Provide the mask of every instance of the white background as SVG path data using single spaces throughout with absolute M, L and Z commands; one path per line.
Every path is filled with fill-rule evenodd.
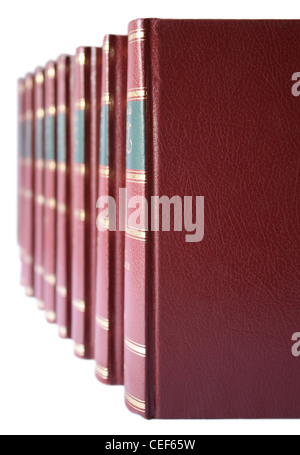
M 183 434 L 217 434 L 300 434 L 300 422 L 240 421 L 145 421 L 126 410 L 123 401 L 123 388 L 114 388 L 99 384 L 94 377 L 94 363 L 76 359 L 73 355 L 72 342 L 60 340 L 57 335 L 57 328 L 46 323 L 42 312 L 37 311 L 35 301 L 24 297 L 23 291 L 19 285 L 19 257 L 16 245 L 16 155 L 17 151 L 16 134 L 17 78 L 63 53 L 73 53 L 78 45 L 90 45 L 101 46 L 104 34 L 126 34 L 128 21 L 140 17 L 181 18 L 245 18 L 300 19 L 300 1 L 240 1 L 222 0 L 218 1 L 120 0 L 8 0 L 0 2 L 1 71 L 0 76 L 0 166 L 1 184 L 0 284 L 0 433 L 8 435 L 71 435 L 82 434 L 86 435 Z

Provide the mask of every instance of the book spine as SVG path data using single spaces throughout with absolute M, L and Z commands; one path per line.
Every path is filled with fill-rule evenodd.
M 49 62 L 46 67 L 45 74 L 45 192 L 44 221 L 44 299 L 47 321 L 51 323 L 56 323 L 56 208 L 57 204 L 56 197 L 56 169 L 57 165 L 56 136 L 56 115 L 57 111 L 56 102 L 56 62 Z
M 125 369 L 124 377 L 125 387 L 125 401 L 128 408 L 133 412 L 137 413 L 145 418 L 149 418 L 149 409 L 146 388 L 147 390 L 146 370 L 147 366 L 146 325 L 146 257 L 148 237 L 146 221 L 146 207 L 140 206 L 140 223 L 134 222 L 131 211 L 127 217 L 125 248 L 125 347 L 124 353 Z M 138 197 L 147 198 L 147 192 L 146 129 L 147 95 L 146 69 L 145 65 L 147 36 L 147 21 L 139 20 L 130 23 L 128 38 L 128 81 L 127 104 L 127 139 L 126 162 L 126 185 L 128 202 L 131 198 Z
M 34 296 L 34 227 L 33 223 L 34 217 L 34 176 L 33 172 L 34 154 L 34 120 L 33 116 L 34 102 L 34 78 L 32 74 L 27 74 L 25 81 L 25 140 L 23 164 L 23 199 L 22 224 L 23 234 L 22 232 L 23 242 L 22 258 L 23 270 L 22 275 L 24 278 L 26 296 Z
M 94 357 L 95 333 L 95 294 L 96 254 L 96 209 L 98 156 L 97 143 L 99 134 L 100 118 L 100 104 L 96 98 L 96 94 L 100 92 L 101 74 L 101 49 L 80 47 L 76 52 L 75 75 L 75 152 L 73 171 L 73 204 L 74 208 L 73 225 L 73 262 L 72 285 L 72 336 L 75 343 L 75 353 L 78 357 L 90 359 Z
M 22 189 L 23 160 L 24 152 L 24 135 L 25 113 L 25 79 L 21 78 L 18 81 L 18 226 L 17 234 L 18 244 L 21 249 L 22 247 L 22 204 L 23 200 Z M 25 280 L 21 280 L 21 282 Z
M 44 277 L 44 259 L 43 252 L 44 248 L 43 244 L 44 224 L 44 204 L 45 200 L 44 185 L 44 161 L 45 157 L 44 152 L 44 122 L 45 116 L 44 93 L 44 68 L 38 68 L 35 72 L 35 104 L 34 108 L 35 126 L 35 161 L 34 165 L 35 185 L 35 201 L 34 228 L 35 232 L 34 241 L 34 273 L 35 295 L 39 309 L 44 309 L 44 299 L 43 295 Z
M 101 382 L 118 385 L 123 383 L 123 367 L 124 359 L 123 354 L 124 346 L 123 342 L 124 336 L 123 317 L 124 287 L 124 232 L 117 229 L 111 229 L 109 217 L 103 217 L 99 215 L 97 258 L 97 283 L 96 340 L 96 376 Z M 99 197 L 113 197 L 116 202 L 116 207 L 120 206 L 119 189 L 125 187 L 126 126 L 126 107 L 127 71 L 127 37 L 108 35 L 104 40 L 103 53 L 101 108 L 101 137 L 99 179 Z M 119 209 L 115 218 L 119 220 Z
M 57 320 L 60 338 L 71 338 L 71 266 L 71 232 L 70 223 L 71 209 L 70 199 L 71 195 L 70 178 L 70 142 L 71 138 L 70 131 L 70 70 L 71 58 L 64 55 L 57 60 L 57 235 L 57 257 L 56 274 L 57 278 L 56 289 L 56 304 Z

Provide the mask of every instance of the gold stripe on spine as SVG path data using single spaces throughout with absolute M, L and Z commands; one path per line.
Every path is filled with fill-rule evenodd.
M 146 405 L 145 401 L 139 399 L 134 397 L 130 394 L 127 391 L 125 394 L 126 401 L 135 409 L 141 412 L 145 412 L 146 410 Z
M 43 73 L 38 73 L 35 78 L 35 80 L 36 84 L 40 84 L 39 85 L 43 83 L 44 81 L 44 77 Z
M 65 173 L 67 171 L 67 167 L 66 163 L 58 163 L 57 167 L 60 172 Z
M 48 311 L 47 313 L 46 311 L 46 317 L 49 322 L 55 322 L 56 320 L 56 313 L 52 311 Z
M 34 291 L 33 288 L 29 287 L 28 286 L 25 290 L 25 292 L 26 296 L 31 297 L 34 295 Z
M 101 100 L 101 104 L 104 105 L 109 105 L 110 103 L 110 95 L 109 93 L 105 93 L 102 97 Z
M 59 63 L 57 67 L 57 69 L 60 73 L 61 72 L 65 70 L 65 64 L 63 63 Z
M 86 217 L 86 212 L 83 210 L 82 210 L 79 209 L 74 211 L 74 217 L 79 220 L 83 222 L 85 221 Z
M 47 77 L 51 79 L 54 79 L 56 74 L 55 68 L 53 67 L 52 67 L 48 69 L 47 73 Z
M 60 105 L 59 105 L 57 109 L 58 111 L 58 113 L 65 113 L 66 111 L 66 105 L 62 104 Z
M 143 184 L 147 182 L 146 172 L 144 171 L 127 170 L 126 173 L 126 180 L 129 182 L 139 183 L 143 183 Z
M 99 364 L 97 364 L 96 368 L 96 372 L 102 379 L 107 380 L 109 376 L 109 372 L 108 368 L 104 367 Z
M 52 160 L 48 161 L 46 161 L 46 169 L 50 170 L 51 171 L 55 171 L 56 169 L 56 162 Z
M 147 235 L 146 231 L 144 231 L 133 228 L 127 226 L 126 229 L 126 234 L 127 236 L 136 240 L 142 241 L 145 242 L 146 240 L 146 235 Z
M 80 53 L 79 53 L 76 59 L 76 62 L 80 65 L 85 65 L 85 59 L 86 61 L 85 55 L 86 54 L 82 52 Z
M 80 356 L 81 357 L 83 357 L 85 354 L 85 346 L 81 344 L 75 344 L 74 349 L 76 354 Z
M 38 309 L 43 310 L 45 309 L 45 305 L 43 301 L 42 300 L 38 300 L 37 303 Z
M 31 76 L 30 76 L 26 78 L 25 83 L 26 89 L 30 90 L 31 89 L 33 88 L 33 81 Z
M 25 90 L 25 86 L 24 81 L 19 81 L 18 88 L 19 93 L 24 93 Z
M 73 299 L 72 304 L 79 312 L 84 313 L 86 308 L 85 302 L 82 300 L 74 300 Z
M 45 197 L 42 195 L 37 195 L 35 199 L 36 203 L 41 206 L 44 205 L 45 201 Z
M 127 337 L 125 337 L 125 345 L 128 350 L 134 354 L 145 358 L 146 356 L 146 346 L 144 345 L 142 345 L 131 340 Z
M 45 282 L 52 286 L 55 286 L 56 284 L 56 276 L 51 274 L 46 274 L 44 277 Z
M 85 110 L 86 106 L 86 100 L 84 99 L 80 99 L 80 100 L 76 102 L 76 108 L 79 110 Z
M 57 205 L 57 211 L 62 214 L 65 214 L 67 210 L 66 205 L 63 203 L 61 203 Z
M 43 119 L 45 115 L 45 112 L 43 108 L 39 108 L 38 110 L 37 108 L 36 114 L 36 118 L 41 119 Z
M 32 121 L 33 117 L 33 112 L 32 110 L 28 110 L 25 115 L 25 120 L 30 121 Z
M 144 87 L 140 87 L 142 88 L 135 88 L 128 90 L 127 95 L 127 100 L 130 101 L 146 100 L 147 98 L 147 89 Z
M 36 273 L 37 274 L 41 276 L 45 275 L 44 274 L 44 267 L 37 265 L 36 265 L 34 269 Z
M 62 286 L 57 286 L 57 290 L 56 288 L 58 294 L 63 297 L 66 298 L 67 296 L 67 288 Z
M 53 105 L 49 107 L 48 106 L 47 113 L 50 116 L 55 116 L 56 114 L 56 107 Z
M 45 205 L 49 208 L 54 210 L 56 207 L 56 200 L 54 198 L 50 198 L 45 200 Z
M 146 34 L 145 33 L 145 29 L 138 29 L 133 31 L 129 34 L 128 39 L 129 43 L 144 41 L 145 39 Z
M 109 219 L 108 217 L 104 218 L 104 219 L 100 217 L 100 220 L 99 218 L 98 222 L 101 226 L 107 230 L 109 229 Z
M 24 198 L 28 199 L 32 199 L 33 197 L 33 192 L 30 190 L 21 190 L 21 194 L 22 194 Z
M 36 168 L 39 169 L 44 169 L 45 164 L 44 160 L 40 159 L 41 160 L 37 160 L 35 163 Z
M 99 173 L 102 177 L 109 178 L 110 172 L 109 166 L 101 165 L 99 168 Z
M 75 171 L 76 173 L 81 175 L 84 176 L 86 172 L 86 169 L 84 164 L 78 164 L 76 165 L 75 166 Z
M 103 48 L 103 53 L 108 54 L 110 49 L 110 44 L 108 40 L 104 42 L 103 46 L 102 50 Z
M 105 318 L 103 318 L 99 316 L 97 316 L 96 319 L 96 323 L 98 326 L 99 327 L 104 330 L 107 331 L 109 330 L 109 320 Z
M 67 328 L 63 326 L 60 326 L 59 329 L 59 333 L 61 337 L 65 338 L 67 335 Z

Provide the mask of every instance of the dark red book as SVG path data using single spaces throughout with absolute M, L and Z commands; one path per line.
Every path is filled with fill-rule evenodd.
M 150 19 L 134 21 L 129 25 L 127 179 L 129 212 L 126 239 L 125 312 L 125 376 L 126 402 L 129 409 L 147 418 L 177 419 L 270 418 L 300 418 L 300 363 L 293 353 L 300 325 L 300 293 L 299 192 L 300 102 L 292 93 L 292 75 L 299 70 L 300 42 L 300 21 L 179 21 Z M 142 198 L 130 199 L 139 195 L 147 199 L 149 210 Z M 165 197 L 159 204 L 152 196 Z M 169 231 L 168 214 L 171 210 Z
M 71 148 L 71 72 L 71 57 L 63 55 L 57 60 L 57 235 L 57 266 L 56 273 L 57 277 L 56 290 L 56 303 L 57 321 L 59 329 L 59 333 L 62 338 L 71 338 L 71 277 L 72 273 L 71 262 L 71 251 L 72 247 L 71 228 L 71 170 L 70 166 Z
M 95 348 L 96 368 L 96 376 L 100 381 L 110 384 L 123 384 L 124 344 L 124 250 L 125 238 L 124 231 L 117 230 L 109 224 L 109 215 L 107 210 L 101 210 L 98 216 L 97 272 L 96 315 L 96 344 Z M 106 207 L 105 203 L 101 206 L 101 199 L 105 197 L 113 197 L 118 207 L 120 206 L 119 189 L 125 189 L 126 145 L 126 104 L 127 82 L 127 51 L 128 41 L 126 36 L 107 35 L 104 40 L 103 49 L 102 72 L 101 115 L 101 139 L 99 177 L 99 196 L 98 207 L 103 209 Z M 116 215 L 119 220 L 119 209 Z
M 34 137 L 35 131 L 34 116 L 33 112 L 34 108 L 34 76 L 28 73 L 25 79 L 25 114 L 24 137 L 24 155 L 22 165 L 22 219 L 21 223 L 22 251 L 22 278 L 25 288 L 26 295 L 32 297 L 34 294 L 34 171 L 33 166 L 35 155 L 35 146 Z
M 25 85 L 25 79 L 21 77 L 18 81 L 18 226 L 18 230 L 17 234 L 18 244 L 22 254 L 22 214 L 23 192 L 23 163 L 25 144 Z M 24 280 L 21 276 L 21 281 L 23 284 Z
M 34 280 L 35 296 L 40 310 L 45 308 L 44 300 L 44 210 L 45 198 L 44 177 L 45 155 L 45 143 L 44 139 L 45 135 L 45 83 L 44 68 L 38 67 L 35 72 L 35 86 L 34 107 L 35 129 L 35 158 L 34 167 L 35 189 L 34 231 Z
M 72 174 L 73 238 L 72 265 L 72 337 L 75 343 L 75 354 L 82 358 L 94 358 L 95 332 L 96 251 L 96 241 L 97 237 L 96 218 L 97 184 L 97 172 L 99 164 L 100 110 L 101 68 L 101 49 L 79 47 L 76 52 L 74 93 L 75 101 L 75 145 Z
M 56 141 L 57 135 L 56 131 L 57 113 L 57 106 L 56 102 L 57 98 L 56 77 L 56 63 L 52 61 L 46 65 L 45 72 L 45 172 L 44 176 L 45 180 L 45 195 L 44 218 L 44 299 L 47 321 L 52 323 L 56 322 L 56 224 L 57 192 L 56 188 L 57 180 L 57 152 Z

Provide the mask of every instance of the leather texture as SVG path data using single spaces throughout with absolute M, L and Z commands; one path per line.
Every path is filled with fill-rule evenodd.
M 291 95 L 291 78 L 297 69 L 300 53 L 300 21 L 172 21 L 154 19 L 130 24 L 130 30 L 145 28 L 145 53 L 134 57 L 135 72 L 144 67 L 145 85 L 147 89 L 146 114 L 147 194 L 205 197 L 205 237 L 201 243 L 185 243 L 186 232 L 169 232 L 149 233 L 146 246 L 147 270 L 145 289 L 147 358 L 145 371 L 134 377 L 134 370 L 129 373 L 136 383 L 145 383 L 146 417 L 167 419 L 276 418 L 300 418 L 300 361 L 292 356 L 292 335 L 299 331 L 300 319 L 299 183 L 300 109 L 299 100 Z M 143 261 L 137 251 L 133 258 L 136 262 Z M 136 325 L 144 324 L 144 320 L 136 319 Z
M 96 343 L 95 347 L 96 367 L 96 376 L 102 382 L 114 385 L 123 384 L 124 346 L 124 232 L 120 231 L 115 232 L 107 230 L 103 232 L 98 231 L 97 259 L 96 328 Z M 123 36 L 107 35 L 104 40 L 102 66 L 102 109 L 101 154 L 108 155 L 100 158 L 99 177 L 99 197 L 106 196 L 112 196 L 119 207 L 119 189 L 125 187 L 126 128 L 126 105 L 127 77 L 127 37 Z
M 71 269 L 72 258 L 71 254 L 72 250 L 71 221 L 72 212 L 71 209 L 71 170 L 70 166 L 71 144 L 71 87 L 70 83 L 71 79 L 71 56 L 61 55 L 57 62 L 57 103 L 58 107 L 57 128 L 57 199 L 57 279 L 56 294 L 57 316 L 57 322 L 59 329 L 59 335 L 63 338 L 70 338 L 71 336 L 72 288 L 72 267 Z

